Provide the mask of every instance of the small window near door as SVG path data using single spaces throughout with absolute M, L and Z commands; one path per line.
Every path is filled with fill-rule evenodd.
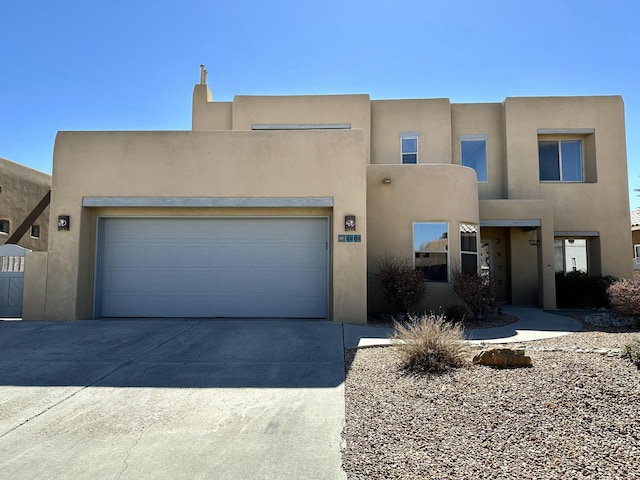
M 31 238 L 39 239 L 40 237 L 40 229 L 39 225 L 35 225 L 35 224 L 31 226 Z
M 478 229 L 477 225 L 469 224 L 460 224 L 460 238 L 461 260 L 461 269 L 464 274 L 476 275 L 478 272 Z
M 8 234 L 9 232 L 9 221 L 7 220 L 0 220 L 0 233 Z
M 636 258 L 640 258 L 640 244 L 636 244 L 635 246 L 634 244 L 634 250 L 635 254 L 634 257 Z

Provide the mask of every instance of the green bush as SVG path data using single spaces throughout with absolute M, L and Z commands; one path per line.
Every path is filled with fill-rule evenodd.
M 394 313 L 408 313 L 411 307 L 421 302 L 426 293 L 426 282 L 424 276 L 420 271 L 415 269 L 411 261 L 408 259 L 390 255 L 381 258 L 378 263 L 376 277 L 383 291 L 385 298 L 394 310 Z
M 495 312 L 499 305 L 499 288 L 497 280 L 493 275 L 482 275 L 466 273 L 456 268 L 452 274 L 452 289 L 459 295 L 469 308 L 476 318 L 479 316 L 486 316 Z
M 625 345 L 622 350 L 622 357 L 628 359 L 635 364 L 638 369 L 640 369 L 640 338 L 635 338 Z
M 610 276 L 589 276 L 586 272 L 576 271 L 565 274 L 561 272 L 556 272 L 556 293 L 557 307 L 562 308 L 605 308 L 609 307 L 609 299 L 607 294 L 607 290 L 611 284 L 615 282 L 617 278 Z
M 410 317 L 410 321 L 405 326 L 396 322 L 394 339 L 402 341 L 397 346 L 404 368 L 418 372 L 443 372 L 465 365 L 465 360 L 468 349 L 467 345 L 464 341 L 462 327 L 458 324 L 447 322 L 443 315 L 428 314 L 417 317 Z
M 617 313 L 624 316 L 634 316 L 640 323 L 640 277 L 635 276 L 629 279 L 622 279 L 610 285 L 607 292 L 611 308 Z

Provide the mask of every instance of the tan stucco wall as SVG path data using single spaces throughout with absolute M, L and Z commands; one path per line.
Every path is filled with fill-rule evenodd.
M 371 164 L 401 164 L 400 132 L 419 132 L 418 153 L 418 163 L 451 163 L 452 159 L 451 148 L 451 105 L 448 99 L 418 99 L 414 100 L 377 100 L 371 101 Z
M 10 230 L 8 234 L 0 233 L 0 244 L 4 244 L 13 232 L 31 212 L 51 187 L 51 176 L 44 173 L 2 158 L 0 158 L 0 185 L 1 189 L 0 196 L 0 220 L 10 220 Z M 35 251 L 46 251 L 48 242 L 49 207 L 33 222 L 40 227 L 40 238 L 31 238 L 31 230 L 30 227 L 17 244 L 25 248 Z
M 70 231 L 54 231 L 50 238 L 47 290 L 45 318 L 55 320 L 92 317 L 94 244 L 96 212 L 82 206 L 83 196 L 128 197 L 145 196 L 180 197 L 333 197 L 331 255 L 332 253 L 330 316 L 335 321 L 361 323 L 366 321 L 366 156 L 362 130 L 342 130 L 338 131 L 264 132 L 59 132 L 55 143 L 52 217 L 70 214 Z M 337 242 L 337 234 L 344 231 L 344 215 L 355 214 L 363 243 L 349 245 Z M 282 214 L 281 210 L 261 209 L 262 214 Z M 193 210 L 195 214 L 214 215 L 219 212 Z M 153 210 L 159 214 L 176 214 L 170 210 Z M 130 214 L 145 214 L 142 210 L 131 209 Z
M 504 103 L 505 117 L 508 193 L 509 199 L 545 199 L 552 205 L 556 231 L 597 231 L 600 235 L 602 274 L 624 277 L 631 275 L 631 265 L 626 256 L 621 254 L 631 248 L 631 239 L 626 233 L 629 228 L 629 210 L 624 110 L 622 99 L 618 96 L 595 97 L 507 98 Z M 585 161 L 595 161 L 596 172 L 591 177 L 596 183 L 543 183 L 539 182 L 538 149 L 538 129 L 594 129 L 595 133 L 585 137 Z M 589 158 L 590 143 L 595 143 L 595 158 Z
M 26 264 L 25 271 L 23 295 L 23 305 L 22 314 L 24 319 L 37 320 L 44 320 L 45 316 L 45 307 L 47 276 L 47 270 L 48 252 L 28 252 L 25 260 Z
M 214 102 L 211 92 L 207 85 L 198 84 L 194 87 L 192 103 L 192 130 L 197 131 L 228 130 L 232 129 L 232 102 Z
M 449 249 L 448 262 L 450 268 L 460 263 L 460 246 L 459 223 L 479 224 L 479 218 L 477 184 L 474 170 L 456 165 L 427 164 L 423 165 L 368 165 L 367 173 L 368 247 L 369 294 L 369 308 L 372 313 L 387 311 L 388 307 L 374 277 L 379 259 L 385 255 L 395 255 L 413 260 L 413 222 L 449 222 Z M 448 284 L 429 284 L 427 297 L 423 303 L 416 307 L 417 311 L 436 311 L 440 308 L 459 301 Z M 392 184 L 383 184 L 385 178 L 391 179 Z
M 487 182 L 479 182 L 478 187 L 479 199 L 499 199 L 506 198 L 506 166 L 504 148 L 503 108 L 501 103 L 488 103 L 484 104 L 451 104 L 452 150 L 453 163 L 461 165 L 461 135 L 487 135 L 486 149 L 487 157 Z

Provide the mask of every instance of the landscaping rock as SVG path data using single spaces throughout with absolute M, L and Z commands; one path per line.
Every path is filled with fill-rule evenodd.
M 473 357 L 473 363 L 476 364 L 490 366 L 496 368 L 510 368 L 531 367 L 531 358 L 524 355 L 525 351 L 524 349 L 501 348 L 490 348 L 482 351 Z

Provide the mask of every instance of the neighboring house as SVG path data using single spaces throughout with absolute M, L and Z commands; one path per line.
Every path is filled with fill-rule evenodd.
M 591 274 L 631 275 L 631 265 L 619 252 L 629 250 L 627 176 L 623 103 L 620 96 L 535 98 L 506 98 L 502 103 L 453 104 L 447 99 L 371 100 L 368 95 L 236 96 L 232 102 L 215 102 L 203 79 L 193 91 L 192 131 L 102 132 L 58 132 L 55 146 L 51 226 L 63 225 L 51 233 L 48 254 L 30 254 L 25 294 L 30 299 L 25 318 L 68 319 L 119 317 L 259 317 L 327 318 L 341 322 L 366 323 L 367 314 L 388 308 L 372 276 L 379 258 L 389 254 L 410 257 L 429 279 L 429 294 L 421 309 L 437 308 L 455 301 L 449 282 L 454 267 L 492 272 L 498 279 L 506 302 L 555 308 L 555 272 L 584 268 Z M 46 282 L 28 281 L 46 276 Z
M 630 214 L 631 225 L 632 243 L 633 248 L 632 252 L 633 258 L 633 267 L 634 271 L 640 271 L 640 207 L 631 211 Z
M 0 157 L 0 245 L 7 243 L 15 231 L 28 217 L 50 190 L 51 186 L 51 176 L 44 173 L 10 161 Z M 49 209 L 45 208 L 43 212 L 25 227 L 25 233 L 10 243 L 12 243 L 33 251 L 46 251 L 48 245 Z

